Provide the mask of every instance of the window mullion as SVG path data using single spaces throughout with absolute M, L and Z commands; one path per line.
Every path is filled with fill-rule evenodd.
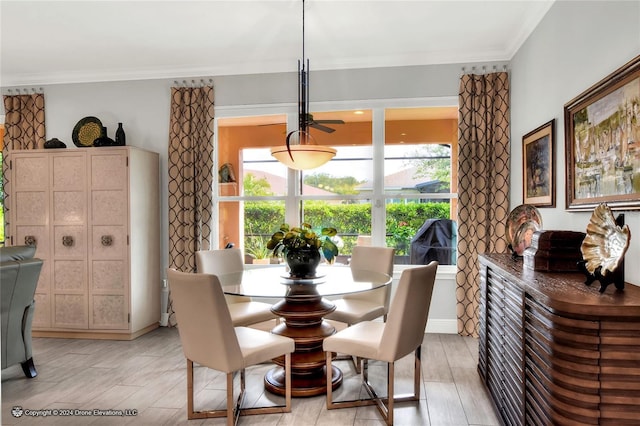
M 372 133 L 373 155 L 374 185 L 373 183 L 373 197 L 371 201 L 372 217 L 372 241 L 375 246 L 384 246 L 386 229 L 385 223 L 386 219 L 386 214 L 384 194 L 384 143 L 385 141 L 384 134 L 385 117 L 383 108 L 374 108 L 372 111 Z

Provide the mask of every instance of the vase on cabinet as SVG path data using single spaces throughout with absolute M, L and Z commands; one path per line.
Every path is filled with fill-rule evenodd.
M 126 144 L 126 136 L 123 128 L 122 123 L 118 123 L 118 127 L 115 134 L 115 145 L 120 146 L 125 146 Z
M 115 143 L 114 140 L 108 137 L 107 134 L 107 128 L 103 126 L 102 127 L 101 136 L 94 140 L 93 145 L 93 146 L 98 147 L 112 146 L 116 144 Z

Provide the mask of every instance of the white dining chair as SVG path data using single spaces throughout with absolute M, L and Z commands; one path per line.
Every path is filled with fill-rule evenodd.
M 244 269 L 243 255 L 241 249 L 231 249 L 209 250 L 196 251 L 196 267 L 198 273 L 202 273 L 218 275 L 240 272 Z M 271 312 L 271 304 L 262 302 L 257 302 L 246 296 L 238 296 L 225 294 L 224 296 L 227 302 L 234 326 L 247 326 L 275 319 L 277 319 L 276 315 Z
M 323 343 L 326 359 L 327 383 L 327 409 L 354 407 L 375 404 L 388 425 L 393 425 L 393 411 L 395 402 L 418 401 L 420 394 L 421 351 L 435 280 L 438 263 L 434 261 L 428 265 L 404 270 L 400 278 L 395 296 L 392 302 L 386 323 L 375 321 L 363 321 L 326 338 Z M 331 381 L 332 377 L 332 359 L 336 353 L 348 354 L 363 359 L 362 374 L 362 382 L 370 398 L 337 402 L 333 401 Z M 414 351 L 414 387 L 413 394 L 405 395 L 394 395 L 394 363 Z M 368 359 L 387 362 L 387 397 L 379 397 L 368 379 Z
M 345 323 L 349 326 L 364 321 L 372 320 L 381 317 L 386 321 L 390 301 L 392 284 L 370 291 L 348 294 L 339 299 L 333 301 L 336 307 L 335 311 L 324 318 Z M 351 270 L 366 270 L 383 273 L 392 277 L 395 248 L 367 246 L 354 246 L 350 264 Z M 356 372 L 360 373 L 360 363 L 358 359 L 353 359 Z
M 178 324 L 177 326 L 184 354 L 187 360 L 187 419 L 199 419 L 217 417 L 226 417 L 228 426 L 236 424 L 239 415 L 248 415 L 291 412 L 291 354 L 295 349 L 294 339 L 247 327 L 234 327 L 230 313 L 218 277 L 214 275 L 195 273 L 184 273 L 169 268 L 167 275 L 173 298 L 173 305 Z M 285 404 L 281 405 L 264 407 L 242 408 L 245 391 L 245 368 L 284 356 L 285 390 Z M 226 409 L 195 411 L 194 406 L 194 362 L 202 366 L 226 373 Z M 240 391 L 237 401 L 234 401 L 233 379 L 236 372 L 240 372 Z
M 341 298 L 333 301 L 337 309 L 325 318 L 352 325 L 362 321 L 372 320 L 382 316 L 386 318 L 389 307 L 391 291 L 391 284 L 384 287 L 369 291 L 345 295 Z M 354 246 L 350 264 L 351 270 L 365 270 L 384 273 L 392 277 L 395 248 L 365 246 Z

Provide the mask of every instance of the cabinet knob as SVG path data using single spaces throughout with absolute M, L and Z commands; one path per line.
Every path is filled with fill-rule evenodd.
M 111 246 L 113 242 L 113 237 L 109 235 L 103 235 L 101 238 L 101 244 L 104 246 Z
M 74 245 L 74 240 L 72 236 L 63 236 L 62 238 L 62 242 L 63 246 L 68 247 L 70 247 Z
M 36 246 L 37 244 L 37 240 L 35 236 L 31 235 L 27 235 L 24 237 L 24 241 L 25 245 L 30 246 Z

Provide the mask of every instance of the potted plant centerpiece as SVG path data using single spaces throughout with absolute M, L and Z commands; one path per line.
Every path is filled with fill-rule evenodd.
M 283 255 L 290 269 L 290 275 L 293 277 L 305 278 L 314 277 L 316 274 L 316 269 L 320 262 L 322 255 L 328 263 L 332 264 L 338 254 L 338 246 L 330 239 L 337 234 L 336 228 L 322 228 L 320 235 L 314 232 L 310 224 L 304 223 L 299 227 L 291 227 L 286 223 L 281 225 L 279 230 L 273 234 L 266 247 L 273 250 L 273 255 L 278 256 Z

